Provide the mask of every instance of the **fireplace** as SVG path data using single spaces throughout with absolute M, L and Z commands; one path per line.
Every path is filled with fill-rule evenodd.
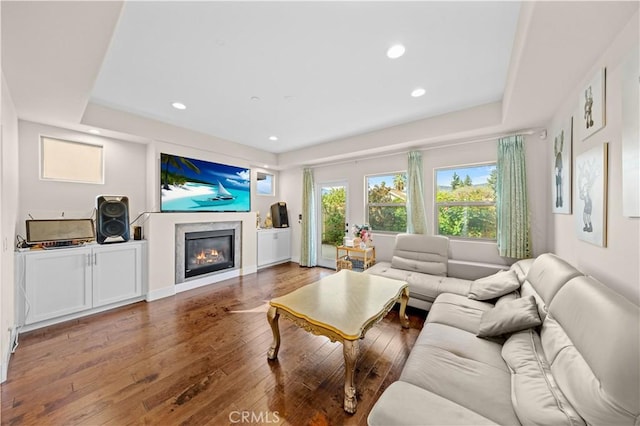
M 234 251 L 235 233 L 234 229 L 227 229 L 223 230 L 215 230 L 185 233 L 184 256 L 184 276 L 187 278 L 232 268 L 235 266 L 234 261 Z
M 175 284 L 190 283 L 186 288 L 194 288 L 200 283 L 211 283 L 214 275 L 230 277 L 234 272 L 238 272 L 243 264 L 242 257 L 242 221 L 221 221 L 214 222 L 175 223 Z

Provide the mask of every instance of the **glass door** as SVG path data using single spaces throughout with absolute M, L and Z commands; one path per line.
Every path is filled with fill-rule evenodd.
M 319 223 L 318 230 L 318 244 L 317 265 L 330 268 L 335 268 L 336 254 L 336 246 L 341 245 L 345 235 L 347 211 L 347 186 L 346 182 L 318 183 L 317 193 L 319 198 L 317 203 Z

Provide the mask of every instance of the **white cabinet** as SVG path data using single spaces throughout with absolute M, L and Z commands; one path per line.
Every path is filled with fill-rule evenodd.
M 98 247 L 93 250 L 92 280 L 93 284 L 93 307 L 103 306 L 142 295 L 142 276 L 141 263 L 142 247 L 138 244 L 112 244 Z
M 58 249 L 54 251 L 24 253 L 24 291 L 26 300 L 25 313 L 25 324 L 33 323 L 86 310 L 92 308 L 92 285 L 91 268 L 89 262 L 92 250 L 88 248 L 76 248 L 72 249 Z
M 21 252 L 16 255 L 17 304 L 18 324 L 27 325 L 55 319 L 65 319 L 80 316 L 82 312 L 91 313 L 98 308 L 141 297 L 143 293 L 143 261 L 145 241 L 132 241 L 124 243 L 88 246 L 50 250 Z
M 290 228 L 272 228 L 268 229 L 262 229 L 258 230 L 257 241 L 258 252 L 257 261 L 259 267 L 280 263 L 290 260 L 291 256 L 291 232 Z

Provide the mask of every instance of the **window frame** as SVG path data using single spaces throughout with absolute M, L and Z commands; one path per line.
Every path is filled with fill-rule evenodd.
M 105 148 L 103 144 L 80 141 L 67 139 L 45 135 L 40 135 L 39 148 L 39 176 L 40 180 L 54 182 L 65 182 L 89 184 L 102 185 L 105 183 Z M 47 158 L 55 154 L 51 152 L 54 146 L 44 147 L 48 141 L 65 144 L 67 150 L 73 150 L 73 146 L 77 148 L 76 154 L 81 157 L 88 152 L 87 148 L 95 150 L 93 154 L 99 165 L 100 170 L 96 173 L 92 173 L 93 178 L 89 177 L 88 173 L 83 176 L 69 172 L 67 173 L 61 173 L 53 167 L 48 165 L 48 163 L 59 161 L 55 158 Z
M 368 198 L 369 194 L 369 178 L 385 176 L 392 176 L 400 174 L 404 174 L 406 179 L 408 176 L 408 170 L 398 170 L 400 171 L 384 172 L 364 175 L 364 197 L 365 223 L 370 225 L 369 210 L 369 206 L 388 207 L 403 207 L 407 211 L 407 205 L 406 198 L 404 203 L 370 203 Z M 406 232 L 406 223 L 404 231 L 393 231 L 376 229 L 372 229 L 373 233 L 382 234 L 394 235 Z M 406 187 L 405 189 L 405 195 L 406 193 Z
M 261 196 L 274 197 L 276 193 L 276 175 L 273 173 L 265 171 L 260 171 L 260 170 L 256 172 L 256 195 Z M 270 188 L 271 192 L 267 194 L 268 193 L 261 193 L 259 189 L 259 181 L 263 179 L 258 178 L 261 174 L 266 176 L 270 176 L 271 178 L 271 186 Z
M 492 166 L 497 167 L 497 161 L 488 161 L 486 162 L 464 164 L 453 166 L 435 167 L 433 170 L 433 180 L 434 184 L 433 201 L 434 205 L 433 213 L 434 221 L 433 219 L 434 227 L 433 234 L 445 236 L 451 239 L 463 241 L 490 242 L 496 242 L 498 238 L 486 238 L 463 236 L 445 235 L 439 233 L 440 226 L 439 225 L 439 207 L 473 207 L 492 206 L 497 209 L 497 200 L 491 201 L 467 201 L 437 202 L 438 186 L 437 175 L 440 170 L 453 170 L 466 169 L 475 167 Z

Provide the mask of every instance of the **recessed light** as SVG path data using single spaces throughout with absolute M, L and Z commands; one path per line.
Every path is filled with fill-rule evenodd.
M 182 103 L 178 102 L 174 102 L 171 104 L 173 108 L 180 110 L 184 110 L 186 109 L 186 105 Z
M 397 44 L 392 46 L 387 50 L 387 56 L 392 59 L 395 59 L 401 57 L 405 52 L 405 47 L 401 44 Z
M 416 88 L 411 92 L 411 96 L 414 97 L 419 97 L 423 96 L 426 92 L 426 91 L 424 88 L 420 87 L 417 88 Z
M 277 141 L 278 139 L 278 137 L 276 136 L 271 136 L 270 135 L 269 140 L 273 141 Z
M 257 96 L 253 96 L 249 99 L 251 99 L 251 101 L 258 101 L 261 99 Z
M 90 132 L 88 133 L 96 134 L 96 135 L 100 134 L 100 131 L 96 129 L 92 129 L 88 130 Z
M 265 164 L 264 163 L 263 168 L 268 169 L 269 167 L 269 165 Z

